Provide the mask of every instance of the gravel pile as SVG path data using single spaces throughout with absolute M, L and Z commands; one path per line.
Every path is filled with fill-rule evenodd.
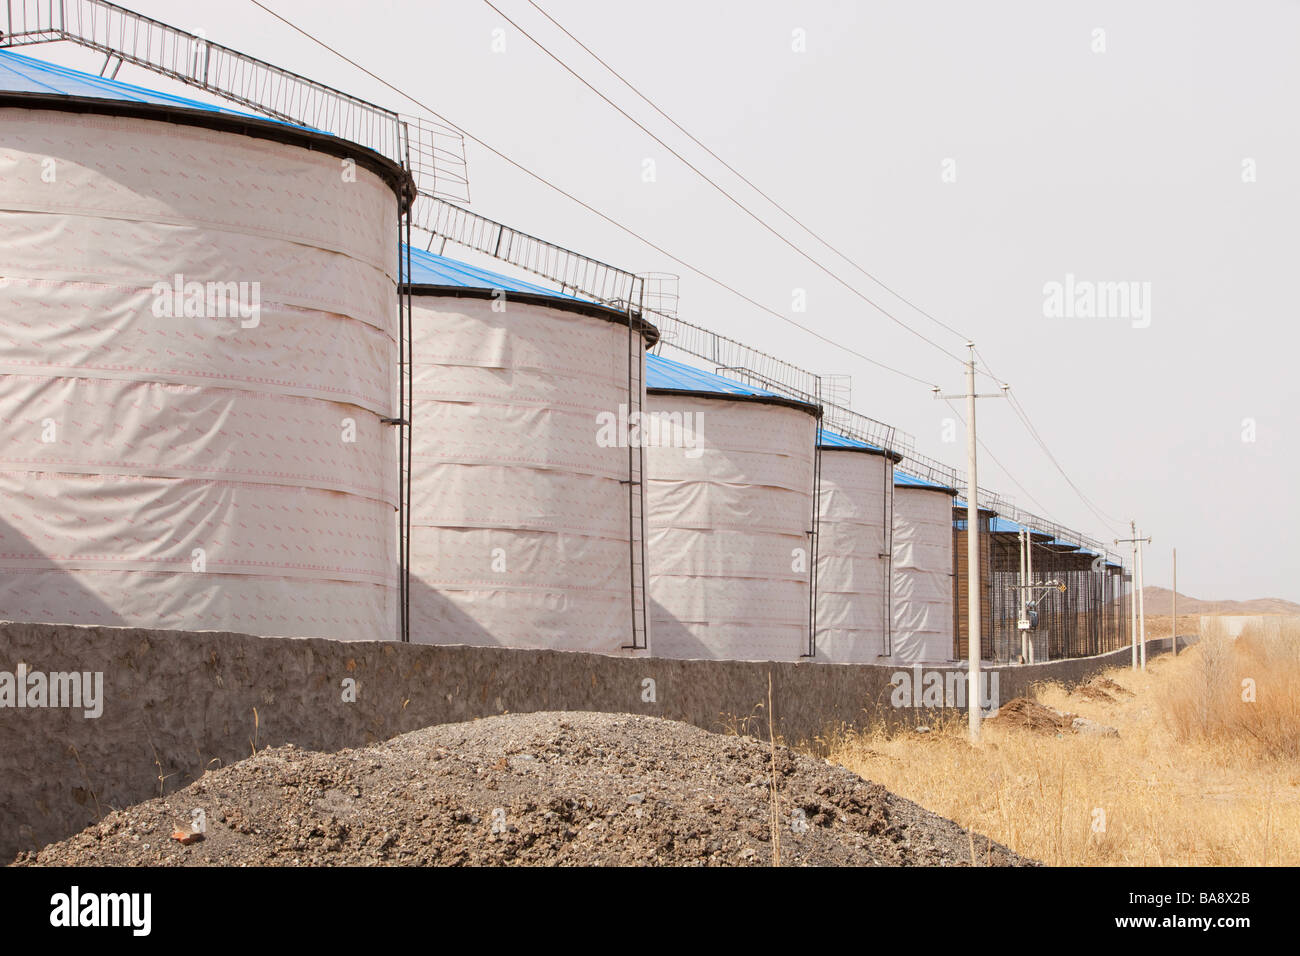
M 18 865 L 770 865 L 773 859 L 770 746 L 751 738 L 712 734 L 679 722 L 638 716 L 590 713 L 534 713 L 430 727 L 366 748 L 325 754 L 278 747 L 212 772 L 176 793 L 110 814 L 77 836 L 18 858 Z M 779 747 L 775 750 L 781 865 L 966 865 L 1021 865 L 1032 862 L 837 766 Z M 189 829 L 196 809 L 206 817 L 206 838 L 184 845 L 171 834 Z

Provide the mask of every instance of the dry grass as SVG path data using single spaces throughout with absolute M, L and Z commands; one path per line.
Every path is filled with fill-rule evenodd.
M 1035 689 L 1038 702 L 1119 728 L 1119 738 L 1043 733 L 989 724 L 978 748 L 966 742 L 964 715 L 931 723 L 931 733 L 875 731 L 834 734 L 821 742 L 831 760 L 1029 856 L 1057 865 L 1300 865 L 1300 632 L 1269 637 L 1245 632 L 1236 642 L 1204 642 L 1171 659 L 1167 654 L 1149 660 L 1146 673 L 1116 668 L 1105 675 L 1136 696 L 1087 694 L 1052 684 Z M 1255 681 L 1255 702 L 1241 701 L 1244 678 Z

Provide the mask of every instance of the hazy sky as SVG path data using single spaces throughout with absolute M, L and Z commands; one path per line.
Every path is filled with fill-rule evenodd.
M 548 11 L 701 140 L 884 283 L 973 340 L 1017 395 L 1055 456 L 1111 523 L 1094 515 L 1064 481 L 1002 399 L 980 402 L 981 438 L 1034 499 L 984 455 L 980 483 L 1097 538 L 1126 537 L 1129 517 L 1151 536 L 1146 583 L 1169 586 L 1170 548 L 1179 549 L 1179 590 L 1203 598 L 1300 597 L 1291 539 L 1298 526 L 1300 389 L 1292 370 L 1300 340 L 1293 283 L 1300 257 L 1299 3 L 778 2 L 537 0 Z M 511 157 L 691 263 L 833 339 L 953 392 L 962 388 L 962 366 L 906 332 L 782 244 L 581 85 L 479 0 L 355 4 L 324 0 L 264 0 L 272 7 Z M 472 144 L 468 146 L 474 210 L 633 271 L 680 272 L 681 316 L 822 373 L 849 373 L 856 409 L 914 434 L 919 452 L 965 467 L 964 430 L 944 442 L 949 409 L 919 384 L 880 370 L 732 297 Z M 243 0 L 121 0 L 129 7 L 404 112 L 415 108 Z M 525 0 L 492 2 L 758 212 L 872 299 L 953 353 L 965 340 L 937 327 L 820 247 L 664 123 L 546 22 Z M 1136 283 L 1126 315 L 1048 314 L 1046 288 L 1071 276 L 1076 297 L 1099 283 Z M 97 72 L 102 58 L 59 46 L 22 51 Z M 150 74 L 124 68 L 117 78 L 163 88 Z M 796 290 L 805 290 L 806 312 L 793 312 Z

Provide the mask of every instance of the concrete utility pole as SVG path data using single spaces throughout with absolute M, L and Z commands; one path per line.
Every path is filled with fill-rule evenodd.
M 1137 670 L 1139 666 L 1139 642 L 1141 646 L 1141 667 L 1145 670 L 1145 657 L 1144 602 L 1141 595 L 1142 583 L 1142 568 L 1139 542 L 1143 541 L 1150 542 L 1150 538 L 1143 539 L 1138 537 L 1135 521 L 1131 520 L 1130 525 L 1132 537 L 1128 539 L 1114 539 L 1114 544 L 1131 543 L 1133 559 L 1133 589 L 1131 593 L 1131 601 L 1132 669 Z M 1139 615 L 1141 615 L 1141 622 L 1139 625 Z
M 1017 624 L 1021 639 L 1021 659 L 1023 663 L 1030 663 L 1027 605 L 1027 551 L 1029 530 L 1023 527 L 1018 531 L 1018 537 L 1020 548 L 1020 572 L 1019 611 Z
M 965 398 L 967 410 L 967 442 L 968 464 L 967 514 L 968 642 L 968 671 L 967 700 L 969 735 L 972 743 L 979 741 L 981 716 L 979 699 L 981 644 L 980 595 L 979 591 L 980 565 L 979 559 L 976 403 L 977 398 L 1004 397 L 1009 386 L 1003 383 L 1001 393 L 977 394 L 975 390 L 975 347 L 973 342 L 966 342 L 969 353 L 966 369 L 966 391 L 964 395 L 941 395 L 937 386 L 933 389 L 936 396 L 945 400 Z
M 1177 568 L 1176 547 L 1172 551 L 1172 593 L 1171 628 L 1171 647 L 1172 655 L 1176 657 L 1177 653 L 1177 587 L 1176 578 Z
M 1032 584 L 1034 579 L 1033 564 L 1033 544 L 1032 533 L 1031 529 L 1025 529 L 1025 536 L 1026 545 L 1025 549 L 1028 584 Z M 1028 649 L 1027 662 L 1031 664 L 1035 663 L 1035 654 L 1033 638 L 1026 630 Z M 1035 601 L 1035 610 L 1038 605 Z
M 1140 668 L 1145 671 L 1146 663 L 1145 614 L 1144 607 L 1144 586 L 1143 555 L 1142 540 L 1138 544 L 1137 560 L 1139 624 L 1140 646 Z M 1144 541 L 1149 542 L 1149 537 Z

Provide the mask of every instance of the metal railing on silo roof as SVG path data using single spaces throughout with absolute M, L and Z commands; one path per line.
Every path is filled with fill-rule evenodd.
M 901 440 L 911 440 L 908 436 L 889 425 L 844 407 L 819 398 L 818 393 L 804 393 L 758 373 L 749 368 L 720 366 L 717 372 L 748 384 L 814 405 L 820 404 L 823 413 L 821 424 L 824 429 L 887 451 L 897 451 Z M 826 386 L 819 381 L 818 388 L 823 394 Z
M 430 119 L 405 116 L 189 32 L 103 0 L 8 0 L 0 9 L 4 27 L 0 32 L 0 46 L 19 46 L 67 40 L 107 56 L 102 72 L 114 78 L 123 63 L 130 63 L 276 119 L 329 134 L 370 149 L 400 165 L 411 174 L 421 195 L 469 200 L 463 133 Z
M 910 450 L 899 464 L 900 469 L 914 476 L 961 491 L 965 489 L 965 481 L 954 467 Z
M 753 384 L 816 405 L 822 405 L 821 376 L 733 339 L 674 316 L 656 317 L 654 321 L 660 328 L 660 349 L 671 348 L 708 363 L 719 369 L 742 370 L 759 378 Z
M 747 383 L 822 408 L 822 427 L 889 451 L 903 451 L 912 447 L 912 437 L 891 426 L 829 400 L 828 390 L 820 375 L 733 339 L 674 316 L 655 316 L 651 319 L 659 327 L 661 336 L 659 349 L 670 348 L 711 364 L 719 372 Z M 837 383 L 835 388 L 842 391 L 844 385 Z
M 562 293 L 583 295 L 603 304 L 623 309 L 632 304 L 640 310 L 645 280 L 638 275 L 541 239 L 441 199 L 431 199 L 418 205 L 412 212 L 412 223 L 414 227 L 433 236 L 482 253 L 558 284 Z

